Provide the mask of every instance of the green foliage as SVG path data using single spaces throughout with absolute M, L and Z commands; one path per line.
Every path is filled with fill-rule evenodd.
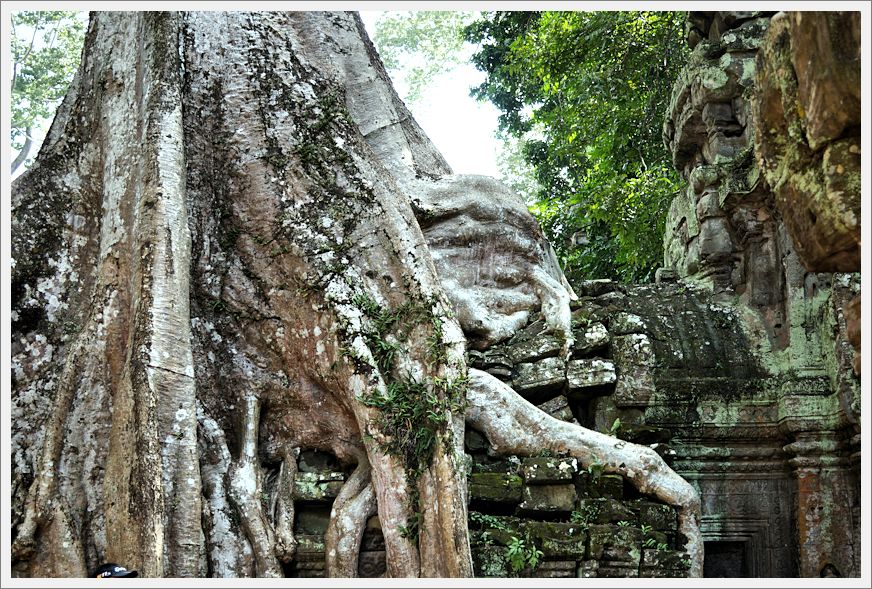
M 615 437 L 620 432 L 621 428 L 621 422 L 620 418 L 616 418 L 610 428 L 608 435 Z
M 456 11 L 398 11 L 384 14 L 376 23 L 373 41 L 386 68 L 403 74 L 404 81 L 408 88 L 405 99 L 411 102 L 420 100 L 427 85 L 432 78 L 468 61 L 468 52 L 464 50 L 464 29 L 475 17 L 476 13 Z
M 27 136 L 31 135 L 52 116 L 67 90 L 79 63 L 83 44 L 85 24 L 77 12 L 57 11 L 19 11 L 11 13 L 11 35 L 10 39 L 12 64 L 11 97 L 11 146 L 16 153 L 24 148 Z
M 416 474 L 420 474 L 426 468 L 433 453 L 439 431 L 446 421 L 441 401 L 425 384 L 408 380 L 388 382 L 386 394 L 372 393 L 362 398 L 363 404 L 380 410 L 379 422 L 380 428 L 391 436 L 387 447 L 388 451 L 403 458 L 406 465 Z
M 473 92 L 476 97 L 490 99 L 502 112 L 500 123 L 502 132 L 522 140 L 524 159 L 534 167 L 538 192 L 525 195 L 571 277 L 612 278 L 628 281 L 649 280 L 662 258 L 662 235 L 667 208 L 679 183 L 661 138 L 661 126 L 672 85 L 687 52 L 682 37 L 684 14 L 669 12 L 610 12 L 491 12 L 467 28 L 467 40 L 482 44 L 473 61 L 489 78 Z
M 579 511 L 572 511 L 570 518 L 570 522 L 580 524 L 586 526 L 588 525 L 598 517 L 601 511 L 601 508 L 598 504 L 589 502 L 584 504 Z
M 420 325 L 428 325 L 431 333 L 427 338 L 428 354 L 432 363 L 444 362 L 446 358 L 442 341 L 441 318 L 433 313 L 434 301 L 407 302 L 396 309 L 384 308 L 367 293 L 359 293 L 351 301 L 365 316 L 363 334 L 385 384 L 384 391 L 374 390 L 360 396 L 360 402 L 379 411 L 374 424 L 385 437 L 382 446 L 384 451 L 399 458 L 404 465 L 408 482 L 412 490 L 409 497 L 409 504 L 413 513 L 401 530 L 402 536 L 414 539 L 418 538 L 423 522 L 419 494 L 416 487 L 418 479 L 431 462 L 439 439 L 448 432 L 448 413 L 461 414 L 465 408 L 467 377 L 463 375 L 454 379 L 435 377 L 422 381 L 405 374 L 398 374 L 395 366 L 398 355 L 403 352 L 400 343 L 408 339 L 413 328 Z
M 523 539 L 513 536 L 509 544 L 506 549 L 505 556 L 506 560 L 513 572 L 517 573 L 527 567 L 535 569 L 544 553 L 537 549 L 535 545 L 528 536 Z
M 604 471 L 604 464 L 600 461 L 598 457 L 594 456 L 592 462 L 587 466 L 587 471 L 593 481 L 598 480 Z
M 471 510 L 468 517 L 470 522 L 479 526 L 479 528 L 484 530 L 489 529 L 493 529 L 505 531 L 509 531 L 509 527 L 500 519 L 494 516 L 480 513 Z

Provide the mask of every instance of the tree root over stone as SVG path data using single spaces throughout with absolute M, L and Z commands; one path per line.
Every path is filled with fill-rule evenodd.
M 691 561 L 690 577 L 702 577 L 703 545 L 699 528 L 701 513 L 700 499 L 694 488 L 670 468 L 655 451 L 647 447 L 630 443 L 556 419 L 535 407 L 494 376 L 476 369 L 469 369 L 470 383 L 467 399 L 469 404 L 466 416 L 467 424 L 484 433 L 497 454 L 532 455 L 544 449 L 573 456 L 585 467 L 597 462 L 603 464 L 604 472 L 619 474 L 630 480 L 641 493 L 648 494 L 679 509 L 679 530 L 686 538 L 685 549 Z
M 357 577 L 359 552 L 367 519 L 376 513 L 377 509 L 376 497 L 370 479 L 370 466 L 365 457 L 361 457 L 361 461 L 351 476 L 342 487 L 334 502 L 325 536 L 325 564 L 327 577 Z

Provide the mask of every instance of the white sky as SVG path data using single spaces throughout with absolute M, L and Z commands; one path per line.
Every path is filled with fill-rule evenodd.
M 495 162 L 499 143 L 495 137 L 499 111 L 489 102 L 480 102 L 469 96 L 470 89 L 484 82 L 485 75 L 470 64 L 465 64 L 435 78 L 429 86 L 426 95 L 418 102 L 407 104 L 416 120 L 444 156 L 455 173 L 481 174 L 496 177 L 500 176 Z M 375 23 L 382 11 L 360 11 L 360 15 L 371 37 L 374 33 Z

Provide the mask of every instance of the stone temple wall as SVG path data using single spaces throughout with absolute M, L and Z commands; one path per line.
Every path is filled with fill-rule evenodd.
M 665 267 L 658 280 L 699 286 L 712 306 L 731 309 L 749 352 L 757 358 L 757 374 L 748 376 L 747 364 L 722 355 L 720 365 L 734 366 L 725 373 L 694 374 L 691 366 L 654 377 L 662 405 L 643 402 L 645 422 L 666 427 L 681 444 L 673 468 L 699 486 L 703 499 L 703 530 L 707 543 L 707 569 L 719 558 L 727 569 L 754 576 L 818 576 L 825 567 L 847 577 L 859 575 L 859 223 L 859 13 L 690 12 L 687 29 L 692 55 L 675 86 L 663 136 L 688 187 L 673 201 L 664 237 Z M 682 313 L 666 304 L 660 313 Z M 633 299 L 649 287 L 633 289 Z M 637 395 L 641 400 L 653 398 L 648 392 Z
M 677 510 L 640 494 L 619 476 L 604 474 L 595 465 L 584 469 L 573 458 L 550 455 L 498 458 L 490 455 L 488 441 L 478 432 L 468 428 L 465 443 L 469 459 L 469 523 L 476 576 L 489 577 L 686 577 L 689 563 L 683 551 L 684 539 L 677 531 Z M 669 461 L 671 457 L 667 432 L 643 425 L 637 412 L 620 413 L 609 399 L 622 390 L 625 397 L 650 376 L 642 367 L 650 365 L 650 342 L 638 334 L 637 317 L 619 313 L 612 319 L 607 310 L 592 314 L 590 304 L 576 305 L 573 322 L 575 342 L 570 359 L 562 359 L 562 341 L 545 330 L 544 320 L 535 320 L 509 340 L 483 351 L 469 351 L 469 365 L 493 374 L 554 417 L 612 433 L 617 438 L 652 444 Z M 332 502 L 348 475 L 331 455 L 304 449 L 300 454 L 294 490 L 297 555 L 284 573 L 293 577 L 320 577 L 324 575 L 324 537 Z M 362 577 L 382 577 L 386 571 L 384 545 L 377 515 L 369 519 L 361 548 L 358 573 Z M 542 553 L 536 565 L 512 566 L 511 547 L 519 544 Z M 590 282 L 586 288 L 607 295 L 617 286 L 609 282 Z

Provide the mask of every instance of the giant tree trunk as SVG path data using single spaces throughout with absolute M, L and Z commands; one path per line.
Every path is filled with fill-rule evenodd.
M 13 558 L 17 575 L 79 577 L 100 561 L 119 561 L 147 576 L 278 576 L 294 554 L 292 485 L 299 448 L 329 451 L 355 471 L 335 502 L 327 539 L 328 573 L 353 576 L 362 525 L 374 508 L 382 521 L 390 576 L 471 576 L 472 568 L 467 530 L 463 434 L 467 387 L 465 345 L 480 346 L 506 338 L 539 309 L 570 345 L 568 288 L 541 233 L 519 199 L 492 179 L 454 175 L 395 95 L 358 18 L 350 13 L 97 13 L 90 23 L 82 65 L 32 169 L 15 183 L 13 198 Z M 649 476 L 634 471 L 633 481 L 687 512 L 685 532 L 699 574 L 698 502 L 659 462 Z M 480 401 L 495 389 L 471 379 L 472 420 L 488 432 Z M 626 475 L 633 461 L 609 459 L 609 447 L 595 445 L 580 458 L 596 457 Z M 278 483 L 266 489 L 266 472 L 277 473 Z M 539 410 L 519 404 L 521 413 Z

